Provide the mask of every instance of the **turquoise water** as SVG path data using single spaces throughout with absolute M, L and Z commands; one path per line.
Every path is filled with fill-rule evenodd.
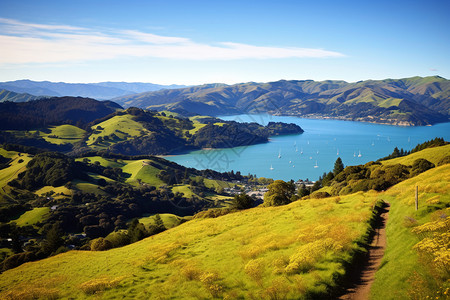
M 318 120 L 260 114 L 262 115 L 243 115 L 225 116 L 219 117 L 225 120 L 233 120 L 241 122 L 256 122 L 264 125 L 271 121 L 275 121 L 298 124 L 306 132 L 302 134 L 277 137 L 272 137 L 268 143 L 227 149 L 204 150 L 194 151 L 187 154 L 165 157 L 170 160 L 185 166 L 200 169 L 211 169 L 222 172 L 231 170 L 238 171 L 245 175 L 250 174 L 255 174 L 260 177 L 288 180 L 308 179 L 315 180 L 324 173 L 332 170 L 337 157 L 341 157 L 345 165 L 359 165 L 389 155 L 395 147 L 410 150 L 418 144 L 436 137 L 441 137 L 450 142 L 450 123 L 444 123 L 433 126 L 417 127 L 402 127 L 336 120 Z

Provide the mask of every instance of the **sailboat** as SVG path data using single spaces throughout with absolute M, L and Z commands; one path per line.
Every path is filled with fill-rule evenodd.
M 316 159 L 316 163 L 314 167 L 314 168 L 318 168 L 317 161 Z
M 301 148 L 300 154 L 303 154 L 303 149 Z
M 374 146 L 375 145 L 373 141 L 371 145 Z
M 271 163 L 270 170 L 273 170 L 274 169 L 272 165 Z
M 278 158 L 281 158 L 281 150 L 279 150 L 279 153 Z
M 337 155 L 339 155 L 339 149 L 337 149 Z
M 362 157 L 360 150 L 358 156 L 358 157 Z
M 356 152 L 354 152 L 353 156 L 356 157 Z
M 295 151 L 298 152 L 298 148 L 297 146 Z

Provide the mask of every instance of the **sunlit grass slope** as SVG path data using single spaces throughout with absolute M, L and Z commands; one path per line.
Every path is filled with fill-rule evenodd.
M 40 297 L 86 298 L 183 299 L 222 297 L 231 298 L 278 299 L 283 297 L 299 299 L 306 296 L 323 295 L 328 288 L 336 284 L 335 279 L 344 273 L 343 262 L 350 259 L 348 254 L 357 247 L 355 242 L 365 236 L 372 208 L 378 197 L 378 193 L 371 192 L 318 200 L 306 200 L 279 207 L 256 208 L 227 215 L 213 219 L 196 219 L 131 245 L 102 252 L 73 251 L 40 261 L 25 264 L 15 269 L 9 270 L 0 275 L 0 298 L 33 296 Z
M 27 163 L 32 159 L 31 155 L 27 154 L 20 154 L 20 157 L 18 152 L 12 151 L 7 151 L 1 148 L 0 149 L 0 154 L 3 156 L 11 159 L 9 166 L 1 170 L 0 171 L 0 194 L 5 195 L 12 189 L 6 184 L 10 181 L 17 178 L 18 174 L 26 169 Z
M 435 164 L 435 165 L 445 157 L 450 155 L 450 144 L 444 146 L 428 148 L 411 154 L 406 156 L 388 160 L 382 162 L 383 165 L 391 165 L 400 163 L 401 164 L 411 166 L 416 159 L 423 158 Z
M 51 127 L 51 133 L 43 135 L 43 138 L 48 142 L 55 144 L 61 144 L 68 143 L 73 144 L 81 141 L 86 131 L 75 126 L 71 125 L 59 125 L 61 126 Z
M 47 207 L 38 207 L 40 208 L 35 208 L 22 214 L 18 219 L 10 221 L 16 223 L 16 225 L 21 226 L 33 225 L 39 222 L 42 222 L 47 216 L 51 208 Z
M 116 142 L 121 140 L 125 140 L 129 138 L 149 133 L 150 131 L 144 128 L 142 124 L 133 120 L 133 115 L 126 114 L 122 115 L 115 116 L 111 118 L 92 127 L 95 131 L 89 137 L 87 144 L 99 148 L 105 148 L 111 144 L 107 141 L 105 141 L 105 137 L 109 137 L 112 141 L 114 138 Z M 103 141 L 99 142 L 94 145 L 97 140 L 101 137 Z
M 428 267 L 434 264 L 419 256 L 418 252 L 413 248 L 423 237 L 412 232 L 413 228 L 430 221 L 443 220 L 450 215 L 449 209 L 444 207 L 450 207 L 450 163 L 430 170 L 415 177 L 396 185 L 383 194 L 382 198 L 391 204 L 390 216 L 387 225 L 387 247 L 383 261 L 382 266 L 376 274 L 376 278 L 371 293 L 371 299 L 432 299 L 447 299 L 443 294 L 447 288 L 450 288 L 450 281 L 445 285 L 439 284 L 442 278 L 438 280 L 434 278 L 443 270 Z M 443 147 L 428 149 L 410 155 L 415 157 L 421 153 L 427 154 L 431 151 L 437 154 Z M 419 191 L 419 210 L 415 212 L 415 188 L 417 184 Z M 442 245 L 445 253 L 450 257 L 450 246 L 447 240 L 447 245 Z M 447 265 L 442 265 L 449 273 L 450 261 L 447 257 Z M 432 252 L 439 251 L 437 247 Z M 447 280 L 450 279 L 447 272 Z M 447 234 L 449 229 L 447 226 Z
M 159 214 L 166 228 L 170 228 L 174 227 L 178 225 L 184 221 L 191 219 L 193 217 L 180 217 L 176 215 L 167 213 L 163 213 L 165 214 Z M 149 224 L 155 225 L 155 217 L 154 215 L 146 217 L 140 218 L 139 217 L 139 222 L 145 225 L 151 225 Z

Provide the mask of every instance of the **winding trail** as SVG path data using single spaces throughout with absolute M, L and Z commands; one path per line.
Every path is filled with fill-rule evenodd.
M 386 224 L 390 207 L 387 202 L 387 206 L 383 210 L 375 227 L 375 233 L 372 241 L 368 249 L 368 253 L 365 264 L 360 267 L 352 276 L 353 281 L 353 285 L 347 290 L 345 294 L 338 298 L 341 300 L 365 300 L 369 299 L 371 285 L 374 281 L 376 272 L 380 266 L 386 247 Z

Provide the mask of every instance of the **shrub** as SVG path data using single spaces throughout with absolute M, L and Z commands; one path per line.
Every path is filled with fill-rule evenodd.
M 311 197 L 314 198 L 319 199 L 326 198 L 332 196 L 327 192 L 316 192 L 312 194 Z
M 430 169 L 435 167 L 435 165 L 427 160 L 422 158 L 419 158 L 413 162 L 411 173 L 414 176 L 418 174 L 422 173 Z
M 447 164 L 449 164 L 450 162 L 450 156 L 448 155 L 447 155 L 438 162 L 437 166 L 441 166 Z
M 255 281 L 258 285 L 262 285 L 262 280 L 264 269 L 264 264 L 261 259 L 252 259 L 245 265 L 244 269 L 246 274 Z
M 100 238 L 95 239 L 91 242 L 91 246 L 90 246 L 92 251 L 102 251 L 110 249 L 113 247 L 113 244 L 108 240 L 104 238 L 100 237 Z
M 118 285 L 123 279 L 123 277 L 120 277 L 112 279 L 108 277 L 102 277 L 94 279 L 93 279 L 83 283 L 78 287 L 86 294 L 91 295 L 105 290 L 110 289 Z

